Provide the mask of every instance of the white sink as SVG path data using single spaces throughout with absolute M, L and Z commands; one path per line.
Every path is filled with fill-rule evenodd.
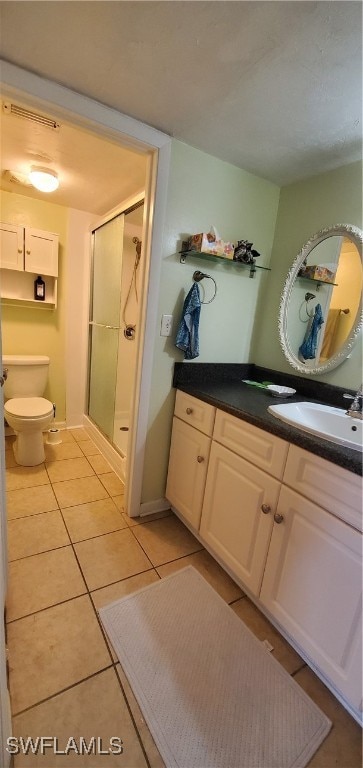
M 268 407 L 268 411 L 277 418 L 305 431 L 319 436 L 334 443 L 340 444 L 359 451 L 363 451 L 362 442 L 362 435 L 363 421 L 347 415 L 345 410 L 326 405 L 306 402 L 300 403 L 289 403 L 276 405 Z

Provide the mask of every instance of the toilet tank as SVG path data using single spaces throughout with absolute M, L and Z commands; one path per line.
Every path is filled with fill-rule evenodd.
M 50 360 L 48 356 L 36 355 L 3 355 L 2 358 L 3 369 L 8 369 L 8 374 L 4 386 L 4 397 L 7 399 L 18 397 L 27 397 L 42 396 L 45 390 L 47 382 L 49 365 Z

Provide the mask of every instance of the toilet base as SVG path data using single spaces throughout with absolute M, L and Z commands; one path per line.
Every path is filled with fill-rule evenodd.
M 15 432 L 16 436 L 16 440 L 13 444 L 13 451 L 16 462 L 21 466 L 37 466 L 45 461 L 45 455 L 43 437 L 42 431 L 38 431 L 34 432 Z

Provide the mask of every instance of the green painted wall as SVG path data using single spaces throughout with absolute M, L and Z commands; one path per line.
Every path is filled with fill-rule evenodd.
M 271 277 L 262 287 L 256 315 L 251 352 L 251 358 L 256 364 L 280 371 L 296 373 L 284 357 L 278 340 L 277 322 L 280 298 L 286 276 L 297 254 L 314 233 L 333 224 L 344 223 L 362 227 L 362 163 L 358 162 L 286 187 L 281 190 L 271 262 Z M 358 342 L 348 359 L 336 369 L 316 378 L 334 385 L 350 388 L 358 388 L 362 378 L 362 345 Z
M 1 221 L 32 227 L 59 234 L 60 240 L 59 255 L 58 304 L 55 310 L 17 306 L 2 305 L 2 342 L 4 354 L 44 354 L 50 356 L 49 381 L 45 396 L 55 403 L 57 408 L 56 421 L 65 421 L 65 316 L 64 273 L 65 263 L 64 252 L 67 234 L 68 208 L 47 201 L 37 200 L 21 195 L 2 191 L 0 198 Z
M 173 141 L 163 248 L 163 256 L 158 313 L 159 323 L 162 313 L 172 314 L 174 318 L 173 335 L 169 338 L 160 337 L 158 324 L 154 347 L 151 398 L 143 480 L 142 502 L 151 501 L 164 496 L 175 391 L 171 387 L 174 362 L 183 360 L 183 353 L 175 348 L 174 341 L 184 299 L 192 284 L 192 273 L 198 269 L 211 274 L 217 283 L 217 296 L 213 302 L 202 307 L 200 326 L 200 355 L 195 362 L 247 362 L 250 358 L 250 347 L 256 306 L 260 289 L 270 273 L 261 273 L 252 281 L 247 270 L 241 270 L 229 263 L 215 264 L 210 261 L 188 259 L 184 266 L 176 253 L 187 235 L 209 230 L 211 225 L 215 226 L 223 239 L 235 242 L 239 239 L 249 239 L 260 253 L 259 263 L 269 265 L 279 198 L 279 187 L 178 141 Z M 207 301 L 213 294 L 213 283 L 205 279 L 201 285 Z

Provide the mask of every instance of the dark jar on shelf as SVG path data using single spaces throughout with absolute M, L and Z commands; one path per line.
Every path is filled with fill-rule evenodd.
M 44 301 L 45 299 L 45 283 L 40 274 L 34 282 L 34 299 L 40 301 Z

